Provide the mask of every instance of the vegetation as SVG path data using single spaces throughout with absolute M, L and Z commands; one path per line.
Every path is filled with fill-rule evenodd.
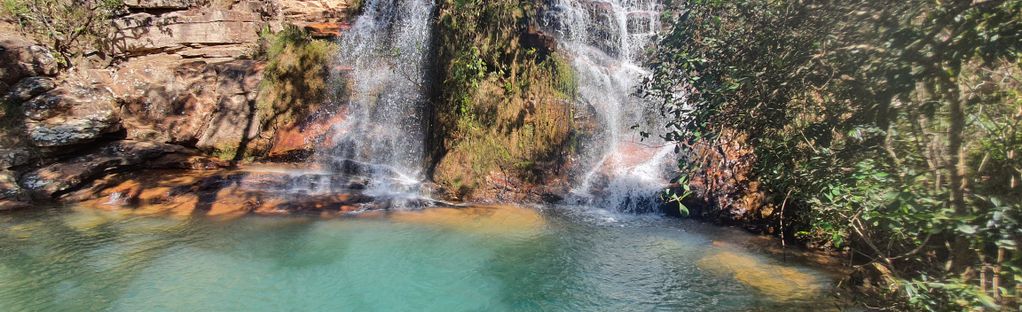
M 311 107 L 323 103 L 327 94 L 329 74 L 329 67 L 338 48 L 337 44 L 331 41 L 313 39 L 307 31 L 294 25 L 289 25 L 277 33 L 263 32 L 261 37 L 267 45 L 265 52 L 261 57 L 267 61 L 263 74 L 257 106 L 261 120 L 268 125 L 281 120 L 291 123 L 308 115 Z
M 308 118 L 325 105 L 330 104 L 330 66 L 338 48 L 336 42 L 314 39 L 305 29 L 292 25 L 287 25 L 281 31 L 274 33 L 265 28 L 260 35 L 261 48 L 255 54 L 255 58 L 266 61 L 256 103 L 256 114 L 263 131 L 275 131 L 282 127 L 293 127 Z
M 460 196 L 469 195 L 484 179 L 493 178 L 509 182 L 518 181 L 542 182 L 556 170 L 570 135 L 571 127 L 569 99 L 574 97 L 575 85 L 572 69 L 563 57 L 539 47 L 526 47 L 521 39 L 538 7 L 533 1 L 523 0 L 482 1 L 478 0 L 449 0 L 442 3 L 439 19 L 437 58 L 442 78 L 439 88 L 441 98 L 435 113 L 434 145 L 443 149 L 434 153 L 446 153 L 438 165 L 434 178 Z
M 675 6 L 674 29 L 662 39 L 653 67 L 657 68 L 646 89 L 648 95 L 662 99 L 664 112 L 674 117 L 672 139 L 691 151 L 701 144 L 724 145 L 738 132 L 755 153 L 753 173 L 772 203 L 786 208 L 765 216 L 775 225 L 788 220 L 783 232 L 809 242 L 847 251 L 860 269 L 860 281 L 883 295 L 903 299 L 904 306 L 885 307 L 896 310 L 1019 309 L 1022 280 L 1022 255 L 1019 251 L 1022 215 L 1022 156 L 1022 54 L 1022 0 L 959 1 L 833 1 L 697 0 Z M 710 168 L 688 158 L 685 175 L 695 175 Z
M 15 20 L 23 30 L 32 35 L 51 49 L 62 66 L 69 67 L 73 59 L 92 52 L 107 53 L 111 52 L 113 35 L 116 30 L 110 20 L 125 8 L 122 0 L 2 0 L 3 9 L 2 13 Z

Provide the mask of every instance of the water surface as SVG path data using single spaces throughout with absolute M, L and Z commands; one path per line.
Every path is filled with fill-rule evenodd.
M 358 217 L 323 219 L 315 217 L 245 217 L 227 220 L 204 217 L 181 218 L 137 215 L 130 212 L 59 208 L 0 215 L 0 306 L 5 311 L 593 311 L 748 311 L 817 310 L 833 307 L 828 298 L 832 278 L 822 270 L 769 256 L 747 245 L 752 238 L 742 232 L 656 216 L 627 216 L 574 207 L 519 208 L 511 207 L 483 207 L 466 209 L 432 208 L 420 212 L 366 213 Z

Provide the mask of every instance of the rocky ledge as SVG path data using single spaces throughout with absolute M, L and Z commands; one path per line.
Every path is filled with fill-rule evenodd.
M 262 120 L 257 108 L 265 62 L 252 59 L 261 44 L 261 31 L 276 31 L 288 24 L 307 27 L 318 37 L 334 37 L 347 27 L 346 21 L 352 9 L 350 0 L 239 0 L 217 1 L 183 0 L 125 0 L 125 13 L 114 18 L 116 55 L 91 54 L 70 68 L 61 68 L 52 51 L 20 31 L 13 22 L 0 19 L 0 123 L 0 210 L 26 207 L 38 201 L 76 201 L 94 198 L 82 192 L 101 192 L 96 182 L 142 170 L 170 169 L 219 170 L 199 171 L 195 175 L 219 175 L 246 155 L 274 152 L 275 158 L 304 153 L 312 140 L 307 135 L 323 135 L 322 126 L 293 126 Z M 276 139 L 278 127 L 288 138 Z M 325 123 L 335 116 L 317 120 Z

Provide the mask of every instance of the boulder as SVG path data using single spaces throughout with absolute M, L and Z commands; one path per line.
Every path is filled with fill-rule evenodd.
M 132 167 L 143 166 L 146 161 L 160 158 L 167 154 L 179 153 L 184 154 L 192 153 L 189 149 L 176 145 L 125 140 L 105 144 L 89 153 L 67 160 L 26 172 L 20 179 L 20 185 L 32 195 L 37 198 L 51 198 L 72 190 L 103 175 L 108 172 Z
M 15 84 L 24 77 L 35 76 L 55 76 L 58 72 L 58 63 L 49 49 L 23 38 L 6 38 L 0 40 L 0 81 L 8 85 Z
M 105 134 L 120 130 L 119 118 L 116 113 L 114 99 L 105 91 L 101 90 L 69 87 L 56 89 L 40 95 L 25 103 L 24 107 L 26 120 L 25 124 L 30 142 L 36 147 L 51 147 L 66 146 L 91 142 Z
M 9 170 L 4 169 L 0 169 L 0 201 L 6 200 L 21 201 L 25 200 L 24 192 L 17 182 L 15 174 Z
M 3 97 L 0 101 L 11 104 L 19 104 L 48 91 L 53 90 L 56 86 L 54 82 L 51 78 L 43 77 L 29 77 L 22 80 L 10 88 L 6 96 Z
M 261 133 L 261 117 L 257 110 L 255 102 L 258 94 L 258 86 L 262 78 L 262 65 L 254 61 L 235 61 L 229 63 L 221 64 L 216 67 L 217 76 L 216 91 L 217 96 L 216 109 L 198 138 L 196 145 L 199 149 L 226 152 L 232 151 L 237 152 L 246 148 L 246 144 Z M 221 155 L 231 157 L 231 155 Z

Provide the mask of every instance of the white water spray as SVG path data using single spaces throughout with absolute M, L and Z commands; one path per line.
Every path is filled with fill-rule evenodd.
M 364 12 L 343 36 L 338 61 L 339 65 L 352 68 L 345 78 L 349 83 L 351 96 L 346 108 L 348 115 L 344 121 L 334 126 L 332 141 L 335 146 L 322 156 L 334 168 L 348 173 L 367 176 L 369 183 L 366 195 L 392 199 L 398 207 L 417 199 L 421 182 L 425 180 L 424 159 L 425 126 L 422 112 L 426 104 L 425 74 L 431 34 L 431 20 L 434 4 L 433 0 L 369 0 L 364 5 Z
M 659 29 L 660 3 L 655 0 L 554 0 L 543 21 L 545 27 L 557 34 L 560 43 L 571 56 L 578 81 L 579 91 L 576 108 L 582 118 L 591 120 L 596 124 L 582 144 L 578 168 L 573 176 L 574 182 L 571 197 L 576 202 L 629 212 L 640 212 L 652 209 L 654 194 L 666 185 L 674 147 L 657 141 L 659 133 L 652 133 L 645 140 L 633 126 L 666 124 L 655 109 L 656 105 L 633 95 L 643 78 L 651 73 L 639 64 L 646 48 L 656 37 Z

